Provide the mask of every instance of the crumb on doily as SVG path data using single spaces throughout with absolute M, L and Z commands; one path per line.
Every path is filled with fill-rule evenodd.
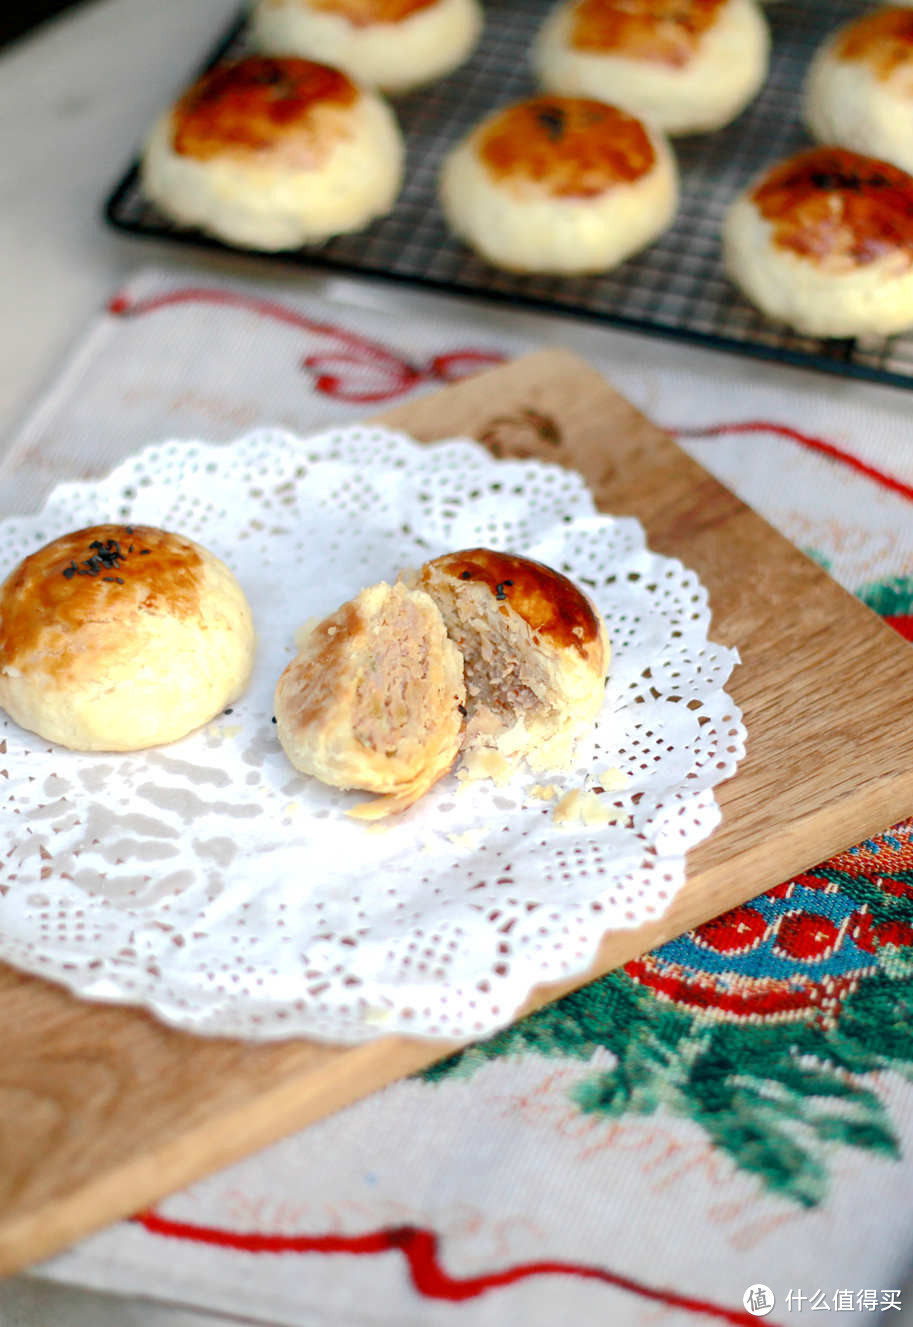
M 605 802 L 597 793 L 577 787 L 570 790 L 562 797 L 553 810 L 553 820 L 555 824 L 582 824 L 586 826 L 615 824 L 627 818 L 624 812 L 611 804 Z
M 505 785 L 516 771 L 516 763 L 509 760 L 500 752 L 492 748 L 481 747 L 465 753 L 462 766 L 456 774 L 461 783 L 465 783 L 489 779 L 499 786 Z
M 527 791 L 529 796 L 534 799 L 542 801 L 553 801 L 558 795 L 560 790 L 556 784 L 532 784 Z
M 219 746 L 225 742 L 234 740 L 242 733 L 243 727 L 239 724 L 220 724 L 214 720 L 206 729 L 206 740 L 208 747 Z
M 320 615 L 312 615 L 303 622 L 293 633 L 293 644 L 300 650 L 310 636 L 314 628 L 323 620 Z
M 386 1006 L 369 1006 L 362 1012 L 362 1019 L 364 1023 L 373 1026 L 385 1026 L 390 1022 L 394 1015 L 393 1010 Z
M 477 828 L 473 828 L 460 832 L 450 833 L 446 835 L 447 840 L 456 846 L 472 849 L 477 847 L 482 837 L 482 831 Z

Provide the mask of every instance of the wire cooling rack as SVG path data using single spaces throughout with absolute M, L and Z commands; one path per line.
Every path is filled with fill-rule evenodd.
M 490 110 L 531 94 L 536 88 L 525 56 L 553 0 L 487 0 L 484 36 L 472 58 L 452 75 L 395 102 L 407 149 L 405 185 L 393 213 L 361 232 L 284 254 L 262 254 L 264 261 L 318 265 L 561 312 L 749 354 L 913 387 L 913 334 L 884 338 L 819 340 L 802 336 L 767 320 L 741 297 L 723 272 L 719 236 L 724 211 L 733 197 L 762 166 L 809 144 L 799 117 L 800 90 L 811 55 L 827 33 L 860 13 L 861 0 L 782 0 L 766 10 L 772 33 L 772 69 L 760 95 L 738 119 L 720 132 L 674 140 L 682 177 L 681 204 L 673 226 L 646 250 L 605 275 L 568 278 L 514 275 L 491 268 L 450 235 L 436 200 L 438 166 L 449 147 Z M 105 216 L 119 230 L 213 248 L 227 247 L 199 232 L 179 228 L 160 214 L 143 194 L 137 160 L 106 201 Z M 250 51 L 243 15 L 222 37 L 203 67 Z

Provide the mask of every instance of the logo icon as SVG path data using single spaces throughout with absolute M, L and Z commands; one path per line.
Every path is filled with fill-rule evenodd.
M 772 1311 L 775 1305 L 775 1298 L 773 1292 L 769 1287 L 762 1284 L 754 1284 L 747 1288 L 743 1296 L 743 1304 L 748 1313 L 758 1317 L 764 1317 Z

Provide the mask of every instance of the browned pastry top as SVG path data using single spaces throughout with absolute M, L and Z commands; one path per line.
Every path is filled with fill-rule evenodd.
M 913 177 L 893 165 L 842 148 L 822 147 L 802 152 L 772 167 L 755 187 L 751 195 L 762 216 L 773 224 L 773 243 L 821 266 L 832 266 L 837 259 L 861 266 L 893 253 L 904 255 L 907 263 L 913 263 Z
M 578 0 L 572 13 L 571 46 L 580 51 L 615 55 L 679 67 L 688 63 L 697 52 L 702 36 L 717 20 L 718 12 L 727 0 Z
M 68 673 L 76 651 L 79 629 L 91 623 L 128 623 L 139 615 L 193 620 L 200 615 L 203 560 L 198 546 L 180 536 L 150 526 L 103 524 L 68 533 L 26 557 L 0 587 L 0 669 L 22 667 L 35 653 L 42 653 L 44 671 L 52 676 Z
M 619 184 L 633 182 L 651 170 L 656 160 L 653 144 L 642 122 L 625 112 L 597 100 L 543 95 L 508 107 L 482 128 L 478 151 L 490 174 L 499 179 L 520 178 L 541 184 L 553 195 L 565 197 L 592 197 Z
M 278 140 L 291 136 L 310 149 L 316 161 L 331 145 L 326 136 L 345 132 L 338 123 L 332 131 L 327 120 L 316 119 L 314 111 L 324 107 L 346 108 L 360 95 L 354 83 L 341 71 L 319 63 L 293 57 L 252 56 L 231 64 L 218 66 L 197 81 L 179 101 L 173 113 L 173 142 L 176 152 L 205 161 L 228 150 L 247 154 L 273 150 Z
M 410 17 L 415 13 L 436 4 L 439 0 L 310 0 L 310 7 L 316 10 L 338 14 L 354 26 L 369 26 L 376 23 L 398 23 Z
M 502 601 L 519 614 L 537 635 L 558 647 L 573 647 L 584 656 L 601 636 L 599 619 L 588 599 L 568 578 L 544 564 L 529 558 L 483 548 L 474 548 L 444 555 L 433 560 L 427 565 L 462 581 L 484 584 L 496 599 Z
M 878 80 L 887 80 L 899 69 L 906 68 L 913 71 L 913 9 L 898 7 L 882 7 L 861 17 L 840 31 L 835 41 L 834 53 L 839 59 L 867 64 Z

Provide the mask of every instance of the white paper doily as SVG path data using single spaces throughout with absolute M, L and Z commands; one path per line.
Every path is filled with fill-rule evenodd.
M 349 428 L 305 440 L 262 429 L 227 447 L 176 441 L 149 448 L 99 482 L 60 485 L 41 514 L 0 524 L 0 573 L 59 533 L 103 520 L 156 524 L 194 537 L 229 563 L 251 599 L 258 632 L 258 658 L 250 688 L 231 710 L 177 744 L 128 755 L 80 754 L 49 746 L 2 716 L 0 812 L 7 845 L 0 866 L 0 957 L 93 999 L 142 1004 L 168 1022 L 193 1031 L 261 1039 L 300 1035 L 352 1042 L 393 1031 L 458 1039 L 483 1035 L 508 1022 L 533 985 L 583 972 L 608 928 L 632 927 L 661 914 L 684 879 L 684 854 L 720 821 L 713 787 L 733 774 L 744 751 L 745 727 L 723 687 L 738 656 L 708 641 L 708 595 L 693 572 L 648 550 L 638 521 L 599 515 L 580 475 L 531 461 L 496 461 L 477 444 L 460 439 L 428 447 L 378 428 Z M 279 747 L 272 719 L 273 685 L 294 651 L 293 632 L 306 618 L 331 611 L 362 587 L 446 551 L 480 544 L 529 554 L 569 574 L 591 594 L 606 619 L 614 653 L 604 713 L 580 750 L 579 771 L 556 780 L 564 788 L 595 784 L 606 769 L 623 771 L 600 796 L 618 809 L 618 823 L 593 827 L 555 825 L 552 806 L 530 795 L 531 776 L 501 788 L 444 778 L 411 810 L 378 829 L 354 822 L 343 813 L 364 795 L 340 793 L 295 773 Z

